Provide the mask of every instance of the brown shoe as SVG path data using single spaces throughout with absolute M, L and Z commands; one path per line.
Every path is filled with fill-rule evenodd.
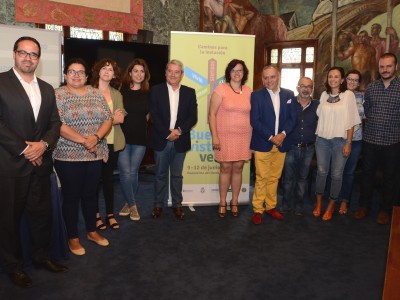
M 368 209 L 365 207 L 359 207 L 356 211 L 354 215 L 355 218 L 359 220 L 363 219 L 364 218 L 365 218 L 368 213 Z
M 183 220 L 185 219 L 185 215 L 182 207 L 176 207 L 175 209 L 174 207 L 174 212 L 177 219 L 179 220 Z
M 380 211 L 379 211 L 376 221 L 379 224 L 384 225 L 389 224 L 389 215 L 387 211 L 383 210 L 382 210 Z
M 154 207 L 152 213 L 152 217 L 155 219 L 157 219 L 161 217 L 162 212 L 162 208 L 160 207 Z

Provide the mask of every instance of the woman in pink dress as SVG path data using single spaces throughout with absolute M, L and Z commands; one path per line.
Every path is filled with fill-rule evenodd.
M 219 186 L 220 198 L 218 213 L 220 218 L 224 218 L 226 214 L 227 203 L 226 199 L 229 186 L 231 186 L 232 192 L 232 198 L 230 202 L 231 213 L 234 217 L 238 217 L 238 198 L 242 182 L 242 173 L 244 162 L 251 158 L 250 143 L 252 129 L 250 123 L 250 101 L 251 89 L 245 85 L 249 72 L 244 61 L 235 59 L 227 65 L 225 72 L 225 83 L 219 85 L 214 91 L 211 97 L 210 107 L 208 116 L 210 129 L 212 136 L 212 143 L 215 154 L 215 158 L 220 164 Z

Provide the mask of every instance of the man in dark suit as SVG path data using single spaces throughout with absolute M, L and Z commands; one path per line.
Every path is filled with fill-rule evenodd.
M 254 152 L 256 172 L 256 179 L 252 203 L 253 203 L 253 216 L 252 220 L 254 224 L 260 224 L 262 221 L 262 215 L 264 211 L 274 219 L 283 219 L 283 216 L 276 210 L 278 182 L 281 176 L 285 158 L 285 152 L 288 150 L 283 143 L 285 138 L 294 128 L 296 124 L 296 116 L 293 104 L 296 100 L 293 91 L 278 87 L 280 84 L 280 75 L 278 69 L 273 66 L 265 66 L 262 72 L 262 81 L 265 88 L 252 93 L 251 98 L 251 106 L 250 119 L 253 130 L 251 142 L 251 148 Z
M 66 272 L 67 268 L 51 260 L 48 253 L 50 242 L 52 214 L 50 188 L 50 175 L 52 171 L 52 161 L 51 154 L 48 150 L 55 145 L 58 139 L 61 125 L 56 106 L 54 90 L 52 86 L 36 77 L 35 70 L 40 60 L 41 50 L 39 42 L 35 39 L 30 37 L 21 37 L 14 43 L 14 67 L 7 72 L 0 73 L 0 206 L 0 262 L 14 284 L 25 287 L 32 287 L 32 282 L 28 275 L 22 270 L 22 264 L 20 236 L 20 225 L 23 212 L 25 211 L 32 240 L 32 260 L 35 265 L 54 272 Z
M 154 151 L 156 170 L 156 178 L 155 187 L 156 195 L 152 214 L 153 218 L 160 218 L 164 203 L 168 200 L 169 188 L 169 177 L 170 179 L 170 184 L 172 204 L 176 218 L 182 220 L 186 217 L 182 208 L 182 186 L 183 178 L 182 173 L 185 156 L 187 151 L 191 149 L 191 144 L 190 133 L 191 129 L 197 122 L 197 103 L 195 90 L 186 86 L 179 84 L 184 76 L 183 65 L 179 60 L 170 60 L 166 67 L 166 82 L 152 87 L 150 94 L 150 112 L 152 123 L 149 145 Z

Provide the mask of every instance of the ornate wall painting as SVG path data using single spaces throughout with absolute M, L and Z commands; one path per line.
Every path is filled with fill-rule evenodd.
M 332 17 L 332 0 L 296 0 L 290 1 L 264 0 L 201 0 L 200 31 L 252 34 L 256 34 L 254 85 L 255 89 L 260 86 L 260 77 L 263 60 L 264 43 L 313 38 L 319 40 L 319 50 L 316 77 L 316 86 L 322 89 L 327 70 L 331 65 Z M 339 0 L 338 5 L 336 38 L 334 60 L 336 65 L 343 66 L 346 70 L 355 67 L 363 70 L 366 78 L 365 83 L 376 78 L 376 74 L 368 74 L 367 69 L 371 72 L 378 67 L 373 67 L 373 63 L 382 52 L 383 42 L 387 35 L 387 0 Z M 398 54 L 398 45 L 397 33 L 400 33 L 400 10 L 399 6 L 400 0 L 391 0 L 392 29 L 388 29 L 388 33 L 391 37 L 389 50 Z M 372 25 L 376 23 L 381 25 L 381 30 L 376 29 L 372 30 Z
M 73 0 L 15 0 L 16 21 L 21 22 L 27 22 L 45 24 L 55 24 L 67 26 L 74 26 L 112 31 L 120 31 L 133 34 L 136 34 L 138 29 L 143 29 L 143 0 L 125 0 L 112 2 L 103 0 L 94 2 L 86 0 L 81 1 Z

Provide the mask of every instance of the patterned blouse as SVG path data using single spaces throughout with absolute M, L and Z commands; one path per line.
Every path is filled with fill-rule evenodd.
M 55 89 L 57 107 L 60 117 L 62 123 L 67 125 L 83 136 L 91 136 L 95 134 L 100 126 L 106 121 L 112 118 L 111 112 L 100 90 L 86 85 L 87 91 L 86 95 L 82 96 L 70 92 L 66 86 Z M 59 140 L 53 154 L 53 158 L 62 161 L 90 161 L 103 160 L 105 163 L 108 159 L 108 149 L 105 138 L 97 146 L 97 153 L 90 153 L 82 144 L 76 143 L 66 139 L 60 136 Z
M 358 91 L 355 92 L 355 96 L 358 112 L 361 120 L 365 117 L 364 115 L 364 111 L 363 102 L 364 102 L 362 93 Z M 358 124 L 354 126 L 353 141 L 358 141 L 362 140 L 362 124 Z

